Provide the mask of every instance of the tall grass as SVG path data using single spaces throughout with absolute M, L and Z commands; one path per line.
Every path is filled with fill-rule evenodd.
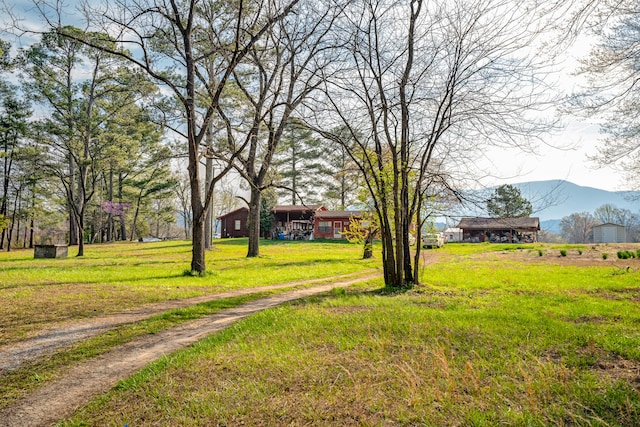
M 303 301 L 255 315 L 185 350 L 158 361 L 85 408 L 62 426 L 99 425 L 337 425 L 469 425 L 484 426 L 507 425 L 537 426 L 560 425 L 635 425 L 640 418 L 640 395 L 637 383 L 640 366 L 640 306 L 640 272 L 607 266 L 582 267 L 553 264 L 534 255 L 529 263 L 483 258 L 478 248 L 494 250 L 497 246 L 475 245 L 469 249 L 461 245 L 423 271 L 424 285 L 406 293 L 389 295 L 362 286 Z

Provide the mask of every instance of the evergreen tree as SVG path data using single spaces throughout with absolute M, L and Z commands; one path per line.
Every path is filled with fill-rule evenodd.
M 487 199 L 487 210 L 490 216 L 499 218 L 516 217 L 526 217 L 530 216 L 533 210 L 530 202 L 522 196 L 520 191 L 518 188 L 508 184 L 506 184 L 496 188 L 491 198 Z
M 323 164 L 324 150 L 320 140 L 314 135 L 312 131 L 306 128 L 297 120 L 292 120 L 287 124 L 282 140 L 274 157 L 273 165 L 278 176 L 276 186 L 278 187 L 277 194 L 292 205 L 311 204 L 318 201 L 320 196 L 323 177 L 327 170 Z

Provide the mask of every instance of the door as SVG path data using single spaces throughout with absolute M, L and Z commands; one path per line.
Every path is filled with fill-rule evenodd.
M 603 243 L 612 243 L 616 242 L 616 228 L 614 227 L 610 227 L 606 226 L 602 228 L 603 237 L 602 239 Z
M 333 224 L 333 235 L 334 239 L 340 239 L 342 238 L 342 234 L 341 233 L 343 228 L 342 226 L 342 222 L 340 221 L 334 221 Z

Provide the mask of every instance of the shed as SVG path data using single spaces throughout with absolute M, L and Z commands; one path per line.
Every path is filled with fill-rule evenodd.
M 451 228 L 446 228 L 442 233 L 445 238 L 447 242 L 462 242 L 463 240 L 463 233 L 462 229 L 453 227 L 449 227 Z
M 246 207 L 242 207 L 217 218 L 220 222 L 220 234 L 222 238 L 231 237 L 249 237 L 248 218 L 249 209 Z
M 599 225 L 593 227 L 593 239 L 594 243 L 626 243 L 626 231 L 624 226 L 618 224 L 608 223 L 603 224 Z
M 528 243 L 537 241 L 537 235 L 540 228 L 540 220 L 536 217 L 523 217 L 491 218 L 475 217 L 473 218 L 462 218 L 458 226 L 463 231 L 463 241 L 476 242 L 483 242 L 488 241 L 498 243 L 516 243 L 523 242 Z
M 349 225 L 353 217 L 359 218 L 362 214 L 361 211 L 333 211 L 327 210 L 315 212 L 314 237 L 318 238 L 337 239 L 344 239 L 344 235 L 342 233 Z

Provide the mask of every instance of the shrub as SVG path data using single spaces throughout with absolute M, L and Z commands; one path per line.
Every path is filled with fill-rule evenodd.
M 636 253 L 637 257 L 640 258 L 640 249 L 638 249 Z
M 624 259 L 635 258 L 636 256 L 636 254 L 634 252 L 630 251 L 618 251 L 617 255 L 619 259 Z
M 602 259 L 605 260 L 608 258 L 608 254 L 606 253 L 602 253 Z
M 568 256 L 567 255 L 567 251 L 563 249 L 561 250 L 560 251 L 560 255 L 564 257 Z
M 578 254 L 581 255 L 582 255 L 583 251 L 582 249 L 578 249 Z
M 541 258 L 543 255 L 543 251 L 539 249 L 538 252 L 538 254 Z

